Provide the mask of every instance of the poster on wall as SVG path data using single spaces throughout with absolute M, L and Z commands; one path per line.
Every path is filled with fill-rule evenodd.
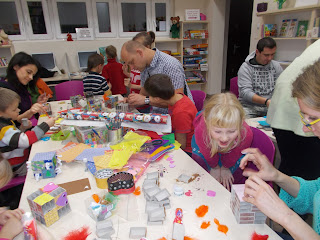
M 313 5 L 317 5 L 319 1 L 317 0 L 296 0 L 295 7 L 299 7 Z
M 93 35 L 93 29 L 91 28 L 75 28 L 77 37 L 77 40 L 94 40 Z
M 188 21 L 196 20 L 200 20 L 200 9 L 186 9 L 185 12 L 185 20 Z

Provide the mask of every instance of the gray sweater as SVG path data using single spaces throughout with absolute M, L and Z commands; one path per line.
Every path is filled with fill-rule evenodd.
M 255 65 L 250 63 L 250 60 L 255 57 L 255 52 L 251 52 L 247 57 L 245 61 L 241 66 L 238 72 L 239 99 L 242 103 L 257 105 L 252 102 L 252 97 L 256 94 L 262 97 L 271 98 L 275 87 L 276 80 L 282 72 L 283 70 L 279 63 L 276 61 L 272 60 L 269 64 L 265 65 L 258 65 L 260 64 Z

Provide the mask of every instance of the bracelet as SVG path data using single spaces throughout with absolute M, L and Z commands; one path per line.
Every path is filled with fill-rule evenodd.
M 265 101 L 264 105 L 267 105 L 268 100 L 270 100 L 270 98 L 267 98 Z

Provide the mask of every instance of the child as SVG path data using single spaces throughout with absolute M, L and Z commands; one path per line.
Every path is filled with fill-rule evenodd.
M 108 64 L 107 64 L 103 67 L 102 74 L 111 84 L 112 86 L 112 93 L 113 95 L 120 94 L 123 96 L 125 96 L 127 92 L 124 82 L 124 79 L 128 77 L 124 74 L 122 67 L 123 68 L 122 64 L 117 62 L 116 59 L 117 55 L 117 51 L 115 47 L 111 45 L 106 48 L 106 53 L 108 60 Z
M 169 113 L 171 117 L 172 125 L 172 130 L 175 134 L 176 139 L 181 145 L 181 147 L 190 157 L 192 153 L 191 144 L 191 140 L 194 132 L 194 128 L 192 123 L 197 113 L 197 110 L 193 102 L 186 96 L 180 93 L 176 93 L 171 81 L 170 77 L 164 74 L 155 74 L 147 79 L 144 86 L 145 90 L 150 94 L 150 102 L 160 107 L 168 107 Z
M 105 94 L 110 95 L 108 93 L 109 87 L 105 78 L 105 77 L 101 76 L 100 74 L 103 68 L 104 61 L 102 56 L 96 53 L 95 53 L 91 55 L 90 55 L 88 59 L 87 69 L 88 75 L 83 79 L 84 91 L 85 93 L 90 92 L 92 92 L 94 96 L 95 95 L 103 95 Z
M 8 210 L 4 207 L 0 208 L 0 224 L 2 227 L 0 231 L 0 240 L 11 240 L 21 232 L 22 232 L 23 228 L 21 220 L 22 216 L 24 212 L 22 209 Z
M 28 158 L 29 148 L 33 143 L 37 141 L 53 126 L 55 122 L 55 118 L 50 118 L 46 121 L 35 127 L 31 130 L 24 133 L 16 127 L 13 121 L 17 120 L 20 110 L 18 107 L 20 100 L 19 95 L 13 91 L 5 88 L 0 88 L 0 152 L 2 152 L 4 158 L 8 159 L 9 162 L 15 175 L 26 175 L 27 170 L 25 162 Z
M 247 179 L 242 176 L 242 171 L 239 167 L 240 161 L 242 157 L 241 151 L 252 145 L 253 134 L 250 128 L 244 120 L 245 118 L 245 113 L 240 103 L 234 94 L 228 93 L 221 93 L 213 96 L 205 106 L 204 110 L 198 114 L 193 123 L 195 128 L 192 140 L 192 158 L 205 169 L 218 181 L 222 184 L 230 191 L 230 186 L 234 183 L 238 184 L 243 182 Z

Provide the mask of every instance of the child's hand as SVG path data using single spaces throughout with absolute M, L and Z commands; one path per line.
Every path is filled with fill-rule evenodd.
M 56 120 L 58 120 L 58 117 L 54 117 L 56 118 L 49 118 L 46 122 L 49 126 L 50 127 L 54 126 Z
M 31 128 L 32 127 L 32 123 L 29 119 L 28 121 L 28 125 L 26 126 L 25 126 L 21 124 L 20 129 L 23 133 L 24 131 Z
M 221 170 L 219 166 L 215 166 L 217 167 L 211 169 L 210 171 L 210 175 L 214 177 L 220 184 L 221 182 Z
M 231 169 L 226 168 L 222 166 L 221 169 L 221 182 L 225 188 L 229 191 L 231 190 L 231 186 L 233 183 L 234 182 L 234 178 L 230 170 Z
M 0 215 L 0 225 L 5 225 L 8 220 L 13 217 L 17 218 L 17 219 L 21 220 L 22 216 L 23 213 L 24 215 L 24 211 L 21 209 L 18 208 L 14 210 L 6 210 L 1 212 Z
M 3 226 L 0 233 L 0 238 L 3 238 L 12 239 L 19 234 L 23 230 L 23 226 L 21 220 L 15 217 L 16 216 L 11 216 L 6 222 Z

